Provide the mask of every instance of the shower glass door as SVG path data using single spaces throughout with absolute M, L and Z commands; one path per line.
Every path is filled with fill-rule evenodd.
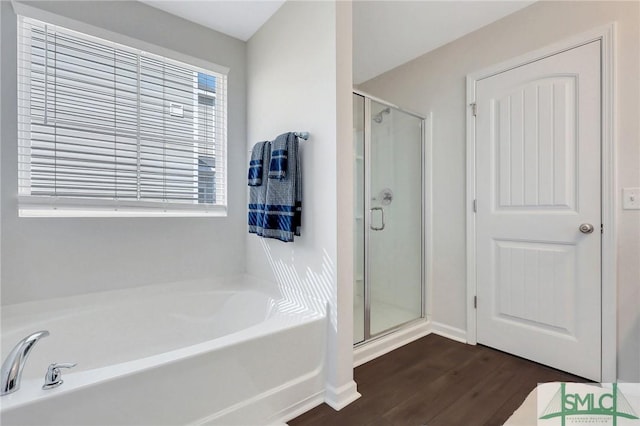
M 423 222 L 423 188 L 422 119 L 378 102 L 370 100 L 369 116 L 370 120 L 367 156 L 365 194 L 367 202 L 367 236 L 366 249 L 367 269 L 366 278 L 368 286 L 367 294 L 369 337 L 379 334 L 422 316 Z
M 423 168 L 422 135 L 423 119 L 358 94 L 354 94 L 354 132 L 353 136 L 355 189 L 354 214 L 354 344 L 361 343 L 423 316 Z

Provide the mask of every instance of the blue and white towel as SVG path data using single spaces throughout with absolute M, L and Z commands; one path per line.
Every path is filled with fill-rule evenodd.
M 262 185 L 250 187 L 248 219 L 249 233 L 253 233 L 266 238 L 272 238 L 287 242 L 292 242 L 295 236 L 301 236 L 302 186 L 302 177 L 298 138 L 294 132 L 279 135 L 273 142 L 264 144 L 262 148 L 262 165 L 269 165 L 269 168 L 263 166 L 261 175 Z M 252 152 L 252 162 L 257 160 Z M 277 161 L 271 161 L 275 155 Z M 251 163 L 250 167 L 259 163 Z
M 286 242 L 292 242 L 295 236 L 300 236 L 302 201 L 302 180 L 301 165 L 299 153 L 299 142 L 295 133 L 291 132 L 280 135 L 271 143 L 271 160 L 276 153 L 280 155 L 284 150 L 285 156 L 284 161 L 270 161 L 269 179 L 267 184 L 266 203 L 263 221 L 263 237 L 274 238 Z
M 263 227 L 265 212 L 265 206 L 267 191 L 268 170 L 267 167 L 260 167 L 260 175 L 261 186 L 250 186 L 250 190 L 248 208 L 248 217 L 249 233 L 255 233 L 259 235 L 263 235 Z M 261 151 L 262 155 L 261 160 L 263 165 L 269 164 L 271 148 L 270 142 L 260 142 L 263 143 Z M 256 151 L 257 143 L 252 154 L 252 161 Z
M 259 142 L 254 145 L 251 155 L 248 172 L 248 186 L 259 186 L 262 184 L 263 170 L 264 159 L 263 157 L 265 146 L 270 144 L 267 140 L 266 142 Z
M 269 178 L 281 180 L 286 178 L 288 163 L 288 158 L 289 154 L 288 147 L 288 135 L 292 134 L 295 139 L 294 133 L 287 133 L 282 135 L 281 135 L 274 140 L 271 145 L 271 156 L 269 168 Z

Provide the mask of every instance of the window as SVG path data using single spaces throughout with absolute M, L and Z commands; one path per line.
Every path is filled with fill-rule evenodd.
M 226 209 L 226 154 L 226 75 L 28 18 L 20 17 L 18 76 L 19 114 L 19 202 L 21 215 L 90 215 L 219 214 Z

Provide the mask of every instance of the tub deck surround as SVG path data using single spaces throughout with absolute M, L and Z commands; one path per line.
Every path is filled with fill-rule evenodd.
M 0 400 L 2 424 L 124 425 L 129 424 L 244 424 L 248 421 L 261 423 L 286 420 L 290 411 L 319 395 L 324 391 L 323 365 L 326 345 L 326 312 L 323 304 L 298 294 L 281 291 L 274 285 L 245 275 L 208 281 L 195 281 L 158 285 L 5 306 L 2 310 L 2 352 L 4 357 L 14 344 L 33 330 L 46 329 L 52 333 L 34 348 L 24 371 L 20 390 Z M 53 362 L 78 362 L 77 367 L 63 372 L 64 384 L 56 389 L 41 390 L 47 366 Z

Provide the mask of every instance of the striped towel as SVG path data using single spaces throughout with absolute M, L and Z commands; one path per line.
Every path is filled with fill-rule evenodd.
M 254 145 L 251 155 L 248 172 L 248 186 L 259 186 L 262 184 L 263 166 L 263 156 L 265 145 L 269 144 L 268 140 L 267 142 L 259 142 Z
M 285 179 L 287 173 L 288 161 L 288 137 L 289 133 L 281 135 L 272 142 L 271 151 L 271 157 L 269 167 L 269 179 Z
M 249 233 L 254 233 L 259 235 L 263 235 L 263 227 L 265 211 L 265 204 L 267 192 L 267 178 L 268 172 L 266 167 L 261 167 L 260 178 L 262 184 L 259 186 L 250 186 L 250 190 L 248 208 L 248 217 Z M 270 142 L 263 142 L 261 159 L 263 164 L 269 164 L 271 146 Z M 256 151 L 256 147 L 255 146 L 252 155 L 252 159 Z
M 280 135 L 271 145 L 271 157 L 275 152 L 284 150 L 291 161 L 287 163 L 285 157 L 284 168 L 277 176 L 271 177 L 272 170 L 269 171 L 269 177 L 267 185 L 262 235 L 268 238 L 274 238 L 286 242 L 292 242 L 295 236 L 300 236 L 301 220 L 302 188 L 302 176 L 297 137 L 293 132 Z M 269 164 L 273 165 L 273 160 Z

